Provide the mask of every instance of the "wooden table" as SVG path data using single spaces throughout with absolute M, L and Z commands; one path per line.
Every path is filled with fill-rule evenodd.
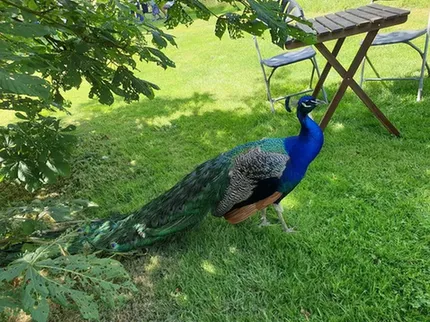
M 402 9 L 385 6 L 373 3 L 362 7 L 329 14 L 309 20 L 313 25 L 316 35 L 317 40 L 315 46 L 326 59 L 327 62 L 312 95 L 316 97 L 320 91 L 332 66 L 343 79 L 326 112 L 320 123 L 320 127 L 324 130 L 336 109 L 347 88 L 350 87 L 376 117 L 387 129 L 392 134 L 399 136 L 400 134 L 396 128 L 385 116 L 357 83 L 353 78 L 360 64 L 380 28 L 381 29 L 406 22 L 410 11 Z M 348 70 L 344 68 L 336 58 L 343 44 L 346 37 L 356 35 L 363 33 L 367 33 L 353 60 Z M 298 48 L 307 45 L 297 40 L 291 40 L 286 43 L 286 48 L 291 49 Z M 331 53 L 324 43 L 326 41 L 338 39 Z M 306 32 L 306 26 L 300 25 Z

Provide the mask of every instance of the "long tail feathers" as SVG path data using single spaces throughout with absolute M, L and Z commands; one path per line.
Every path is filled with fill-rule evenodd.
M 80 252 L 88 246 L 90 250 L 101 250 L 113 252 L 126 252 L 150 245 L 157 241 L 165 239 L 177 233 L 193 227 L 201 222 L 209 212 L 214 212 L 217 205 L 221 199 L 228 183 L 228 166 L 229 158 L 221 155 L 216 158 L 203 163 L 169 190 L 144 206 L 139 210 L 129 215 L 115 215 L 104 220 L 95 221 L 83 226 L 78 229 L 78 236 L 72 240 L 66 248 L 72 254 Z M 23 243 L 11 245 L 7 247 L 0 247 L 0 264 L 3 260 L 6 264 L 18 257 Z M 56 234 L 41 234 L 40 239 L 52 239 L 57 238 L 61 231 Z M 76 228 L 76 222 L 72 225 Z
M 208 212 L 213 211 L 220 199 L 227 183 L 228 169 L 225 165 L 226 160 L 222 155 L 202 164 L 168 191 L 146 205 L 138 211 L 120 219 L 108 219 L 101 223 L 96 223 L 84 228 L 82 237 L 72 244 L 70 249 L 74 252 L 87 243 L 96 249 L 107 250 L 117 252 L 124 252 L 150 245 L 159 240 L 164 239 L 174 234 L 191 228 L 201 222 Z

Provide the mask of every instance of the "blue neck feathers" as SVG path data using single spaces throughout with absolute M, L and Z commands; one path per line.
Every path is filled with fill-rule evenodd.
M 302 161 L 312 162 L 314 158 L 318 155 L 322 147 L 324 140 L 323 132 L 317 123 L 311 119 L 308 115 L 302 115 L 297 112 L 297 116 L 301 125 L 300 133 L 298 137 L 298 141 L 295 147 L 299 149 L 300 151 Z
M 298 184 L 305 174 L 309 164 L 313 161 L 320 151 L 322 147 L 324 139 L 322 131 L 316 122 L 311 119 L 308 115 L 298 112 L 297 116 L 301 126 L 300 134 L 298 136 L 287 138 L 285 140 L 285 147 L 290 157 L 290 159 L 284 172 L 281 178 L 283 189 L 281 190 L 291 190 Z

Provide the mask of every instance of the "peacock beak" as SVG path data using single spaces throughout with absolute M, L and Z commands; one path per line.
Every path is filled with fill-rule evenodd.
M 290 105 L 290 97 L 286 97 L 285 100 L 285 108 L 288 112 L 292 112 Z
M 322 100 L 318 99 L 315 99 L 317 105 L 326 104 L 326 102 Z

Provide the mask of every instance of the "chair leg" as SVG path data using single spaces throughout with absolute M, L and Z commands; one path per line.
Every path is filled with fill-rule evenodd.
M 366 62 L 367 54 L 363 59 L 361 68 L 360 79 L 359 86 L 362 87 L 364 78 L 365 62 Z
M 378 72 L 371 61 L 368 56 L 366 56 L 367 62 L 368 62 L 370 67 L 371 67 L 375 74 L 378 78 L 381 78 L 380 74 Z
M 274 103 L 274 99 L 273 101 L 270 90 L 270 82 L 271 78 L 273 75 L 276 69 L 277 68 L 273 68 L 268 78 L 267 79 L 266 85 L 267 87 L 268 99 L 271 105 L 271 112 L 274 113 L 275 113 Z
M 412 43 L 408 41 L 403 42 L 408 45 L 417 51 L 422 59 L 422 63 L 420 73 L 418 90 L 417 97 L 417 101 L 420 101 L 422 98 L 425 69 L 427 69 L 428 74 L 430 78 L 430 68 L 426 60 L 428 51 L 429 43 L 429 33 L 427 33 L 426 36 L 424 48 L 424 52 L 421 51 L 417 46 Z M 379 80 L 383 80 L 368 57 L 367 54 L 363 59 L 361 73 L 360 82 L 359 84 L 361 88 L 364 81 L 365 81 L 364 77 L 364 73 L 365 63 L 367 59 L 367 61 Z M 372 80 L 377 80 L 376 78 Z M 384 78 L 387 79 L 389 78 Z
M 422 56 L 422 63 L 420 75 L 418 92 L 417 95 L 417 101 L 421 101 L 423 93 L 424 77 L 425 67 L 427 66 L 428 69 L 428 65 L 426 64 L 426 60 L 428 51 L 429 43 L 429 39 L 430 37 L 428 33 L 427 32 L 426 36 L 424 48 L 424 52 Z
M 424 60 L 426 58 L 426 54 L 420 50 L 417 46 L 410 42 L 405 42 L 405 44 L 407 44 L 417 51 L 422 59 Z M 424 64 L 424 65 L 427 69 L 428 75 L 430 78 L 430 67 L 426 61 Z M 427 40 L 429 36 L 428 37 L 428 33 L 426 36 L 426 41 L 425 39 L 426 45 L 428 41 L 429 40 Z M 424 46 L 424 50 L 425 52 L 428 45 L 427 45 Z
M 311 59 L 313 66 L 312 70 L 311 75 L 309 86 L 309 88 L 312 88 L 312 86 L 315 70 L 315 66 L 312 59 Z
M 271 94 L 270 89 L 270 78 L 272 75 L 274 71 L 273 69 L 269 77 L 267 77 L 265 69 L 263 65 L 260 62 L 263 73 L 263 76 L 266 88 L 267 96 L 269 102 L 271 106 L 271 112 L 273 113 L 275 112 L 274 105 Z
M 312 60 L 312 63 L 316 71 L 319 80 L 321 78 L 321 74 L 319 70 L 318 65 L 314 56 L 311 60 Z M 322 86 L 322 90 L 323 98 L 326 103 L 328 103 L 328 97 L 326 92 L 324 86 Z

